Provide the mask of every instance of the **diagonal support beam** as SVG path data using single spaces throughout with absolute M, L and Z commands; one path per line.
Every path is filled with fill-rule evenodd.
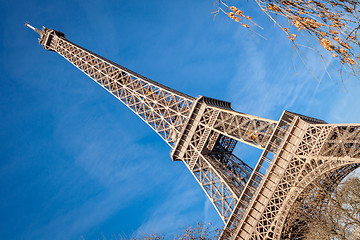
M 67 40 L 63 33 L 50 29 L 43 28 L 40 32 L 40 37 L 39 42 L 45 49 L 57 52 L 63 57 L 83 72 L 122 102 L 142 119 L 172 147 L 176 141 L 191 108 L 194 98 L 153 81 L 96 54 L 77 45 Z

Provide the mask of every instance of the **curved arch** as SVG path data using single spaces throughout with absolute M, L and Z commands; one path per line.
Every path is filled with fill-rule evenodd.
M 286 232 L 284 232 L 284 225 L 288 218 L 290 212 L 293 210 L 295 201 L 299 200 L 302 193 L 313 190 L 315 181 L 322 182 L 327 178 L 325 177 L 331 178 L 332 183 L 331 187 L 335 187 L 348 175 L 360 166 L 360 159 L 356 159 L 356 161 L 335 161 L 333 160 L 327 161 L 321 164 L 308 173 L 289 193 L 289 197 L 284 201 L 282 211 L 278 213 L 281 215 L 277 220 L 274 228 L 275 236 L 278 236 L 278 239 L 282 239 Z M 324 197 L 321 201 L 327 201 Z

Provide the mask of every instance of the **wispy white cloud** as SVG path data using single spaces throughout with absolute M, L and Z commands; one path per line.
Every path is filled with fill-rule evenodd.
M 154 233 L 171 233 L 175 234 L 183 230 L 187 227 L 194 225 L 198 222 L 211 222 L 215 224 L 220 222 L 220 218 L 212 207 L 210 201 L 208 200 L 203 192 L 192 177 L 182 177 L 174 187 L 159 205 L 153 207 L 150 211 L 151 213 L 147 220 L 139 227 L 136 233 L 138 235 Z
M 33 229 L 28 234 L 28 239 L 70 239 L 77 236 L 85 235 L 90 229 L 103 221 L 120 209 L 126 207 L 129 202 L 139 193 L 134 194 L 130 185 L 128 188 L 125 184 L 119 191 L 108 191 L 94 198 L 87 201 L 82 205 L 62 215 L 56 216 L 48 223 L 43 225 L 41 228 Z M 58 230 L 62 228 L 62 232 Z M 56 235 L 52 234 L 56 231 Z
M 70 208 L 68 211 L 60 213 L 53 217 L 50 222 L 34 229 L 29 233 L 29 239 L 70 239 L 74 236 L 79 236 L 84 235 L 105 221 L 110 217 L 128 206 L 135 199 L 144 198 L 148 192 L 154 190 L 148 185 L 155 186 L 166 177 L 166 174 L 159 174 L 159 172 L 166 172 L 163 167 L 153 168 L 151 165 L 157 161 L 153 157 L 149 157 L 146 153 L 150 151 L 146 146 L 132 145 L 121 157 L 114 154 L 109 158 L 104 159 L 104 152 L 104 148 L 100 144 L 105 142 L 101 139 L 97 142 L 88 143 L 87 147 L 81 152 L 75 160 L 75 164 L 84 170 L 88 176 L 98 182 L 99 193 L 90 197 L 74 208 Z M 53 237 L 54 231 L 58 233 Z M 63 228 L 63 232 L 58 230 Z M 72 178 L 68 179 L 71 183 Z M 87 185 L 86 188 L 92 188 Z M 129 216 L 123 216 L 124 219 Z M 121 232 L 122 228 L 117 230 Z M 140 147 L 143 151 L 139 151 Z M 134 153 L 131 156 L 130 152 Z
M 325 67 L 328 67 L 332 62 L 325 57 L 323 61 L 319 56 L 317 52 L 307 49 L 302 49 L 303 57 L 307 65 L 311 69 L 311 73 L 296 54 L 290 55 L 291 45 L 285 36 L 273 36 L 267 41 L 255 42 L 251 37 L 245 36 L 240 28 L 235 35 L 239 40 L 239 54 L 237 71 L 233 73 L 233 76 L 227 84 L 228 86 L 227 96 L 229 96 L 234 110 L 276 120 L 279 118 L 283 110 L 293 111 L 302 114 L 320 118 L 330 121 L 328 115 L 330 108 L 329 103 L 340 97 L 338 95 L 332 96 L 332 93 L 336 94 L 337 87 L 333 80 L 328 79 Z M 239 143 L 236 149 L 236 154 L 250 165 L 254 165 L 261 153 Z M 318 77 L 319 83 L 312 74 Z M 294 61 L 295 70 L 291 61 Z
M 280 116 L 282 110 L 291 110 L 300 106 L 303 111 L 312 106 L 314 99 L 319 87 L 321 86 L 312 74 L 314 74 L 321 82 L 326 76 L 325 67 L 329 65 L 329 61 L 324 63 L 316 52 L 308 49 L 303 49 L 302 53 L 307 65 L 311 69 L 312 73 L 310 72 L 297 55 L 292 55 L 289 53 L 292 47 L 286 37 L 280 36 L 274 36 L 273 39 L 259 43 L 253 41 L 249 38 L 238 34 L 243 52 L 238 60 L 238 70 L 234 75 L 228 85 L 228 96 L 232 98 L 233 105 L 236 110 L 264 117 L 274 118 L 275 119 Z M 292 64 L 288 64 L 293 60 L 296 70 Z
M 356 123 L 360 122 L 360 82 L 357 80 L 353 80 L 348 82 L 346 86 L 347 90 L 343 89 L 339 90 L 341 91 L 338 95 L 335 101 L 332 102 L 332 109 L 329 113 L 329 118 L 332 122 L 337 123 Z

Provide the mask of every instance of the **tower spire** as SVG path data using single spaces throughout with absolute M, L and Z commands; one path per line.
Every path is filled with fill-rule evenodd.
M 33 30 L 41 36 L 42 33 L 43 32 L 38 29 L 34 27 L 27 22 L 26 21 L 25 26 L 26 26 Z

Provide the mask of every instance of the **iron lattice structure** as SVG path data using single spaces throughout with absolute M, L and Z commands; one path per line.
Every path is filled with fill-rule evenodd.
M 155 82 L 83 48 L 69 41 L 63 33 L 43 27 L 41 31 L 26 24 L 40 35 L 39 42 L 45 49 L 58 53 L 121 101 L 148 124 L 172 149 L 171 158 L 175 161 L 183 161 L 200 185 L 216 209 L 225 226 L 219 239 L 301 239 L 307 224 L 294 219 L 300 206 L 303 212 L 316 211 L 315 203 L 325 201 L 324 195 L 318 190 L 320 185 L 335 187 L 343 178 L 360 165 L 360 124 L 328 124 L 323 121 L 290 112 L 284 111 L 279 121 L 270 120 L 234 111 L 228 102 L 201 96 L 197 98 L 192 97 Z M 238 141 L 264 150 L 254 170 L 232 153 Z

